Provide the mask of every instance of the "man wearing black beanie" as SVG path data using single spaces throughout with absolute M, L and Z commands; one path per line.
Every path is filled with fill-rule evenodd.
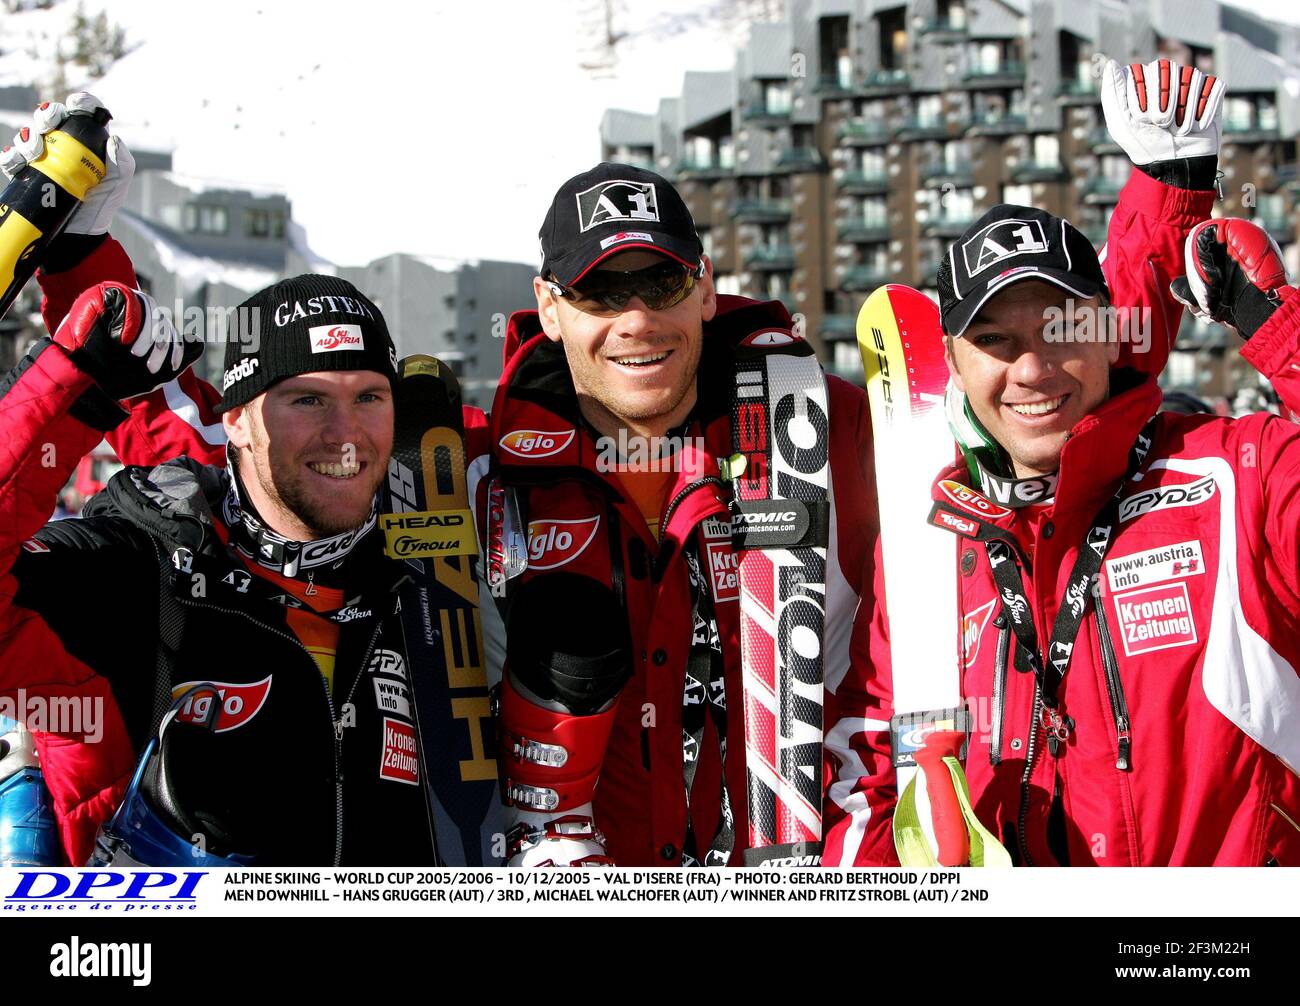
M 238 338 L 228 337 L 219 404 L 229 465 L 223 467 L 184 456 L 153 466 L 127 466 L 88 505 L 84 520 L 45 525 L 51 501 L 78 461 L 106 432 L 138 422 L 122 404 L 165 386 L 171 396 L 201 347 L 180 337 L 133 284 L 105 282 L 84 290 L 51 338 L 38 343 L 0 386 L 8 439 L 0 464 L 0 482 L 23 488 L 0 501 L 0 641 L 4 687 L 81 699 L 102 711 L 94 732 L 46 723 L 38 735 L 67 862 L 160 865 L 427 863 L 436 862 L 397 603 L 405 568 L 384 556 L 377 496 L 393 444 L 396 352 L 379 309 L 350 284 L 334 277 L 308 274 L 283 281 L 252 295 L 236 312 Z M 104 241 L 86 259 L 112 253 Z

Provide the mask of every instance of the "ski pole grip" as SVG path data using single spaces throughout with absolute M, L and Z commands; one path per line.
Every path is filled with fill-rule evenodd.
M 915 754 L 916 762 L 924 773 L 927 793 L 931 809 L 933 829 L 938 846 L 937 859 L 942 866 L 968 865 L 970 858 L 970 839 L 949 769 L 943 760 L 947 757 L 958 757 L 965 735 L 959 731 L 938 731 L 928 735 Z

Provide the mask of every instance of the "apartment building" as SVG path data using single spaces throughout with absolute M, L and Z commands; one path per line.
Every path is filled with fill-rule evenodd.
M 610 109 L 600 124 L 605 158 L 651 165 L 677 184 L 694 213 L 723 291 L 781 300 L 796 314 L 832 371 L 862 381 L 854 334 L 856 311 L 872 289 L 890 280 L 932 290 L 942 250 L 974 219 L 997 202 L 1029 203 L 1069 218 L 1098 245 L 1131 165 L 1105 131 L 1098 86 L 1102 54 L 1127 62 L 1166 56 L 1225 76 L 1229 85 L 1223 116 L 1221 213 L 1254 217 L 1282 243 L 1293 272 L 1298 269 L 1296 139 L 1300 125 L 1300 30 L 1268 22 L 1211 0 L 993 0 L 789 0 L 786 22 L 756 25 L 730 72 L 686 73 L 680 96 L 664 98 L 653 115 Z M 1222 328 L 1189 320 L 1164 379 L 1169 384 L 1222 395 L 1255 378 Z

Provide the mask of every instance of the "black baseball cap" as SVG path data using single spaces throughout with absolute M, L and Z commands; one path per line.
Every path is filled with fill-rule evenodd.
M 1107 291 L 1105 278 L 1092 243 L 1067 221 L 1041 209 L 1002 203 L 988 211 L 949 247 L 939 268 L 938 287 L 943 332 L 954 337 L 960 336 L 984 304 L 999 291 L 1017 282 L 1034 279 L 1049 282 L 1081 298 L 1090 298 Z
M 300 374 L 334 370 L 378 372 L 395 384 L 397 377 L 397 354 L 380 309 L 349 282 L 331 275 L 305 274 L 280 281 L 254 294 L 236 309 L 229 325 L 238 327 L 227 332 L 221 401 L 215 410 L 220 413 L 248 402 L 277 382 Z
M 603 260 L 625 250 L 639 248 L 657 252 L 692 269 L 698 265 L 704 249 L 690 212 L 674 187 L 658 173 L 624 164 L 605 162 L 566 181 L 557 192 L 539 233 L 542 256 L 540 275 L 554 277 L 562 286 L 571 286 Z

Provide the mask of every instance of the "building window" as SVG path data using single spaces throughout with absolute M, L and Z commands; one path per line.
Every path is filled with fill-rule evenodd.
M 1228 96 L 1224 102 L 1223 124 L 1226 131 L 1244 131 L 1254 128 L 1254 106 L 1249 98 Z
M 715 290 L 719 294 L 737 296 L 741 295 L 741 288 L 738 275 L 733 274 L 725 275 L 719 275 L 715 274 L 714 279 Z
M 765 110 L 770 114 L 781 115 L 788 114 L 791 110 L 791 92 L 788 83 L 784 81 L 770 81 L 763 84 Z
M 228 212 L 225 207 L 196 204 L 187 204 L 184 209 L 184 229 L 190 232 L 209 234 L 225 234 L 228 230 Z
M 885 197 L 868 197 L 863 199 L 863 219 L 866 227 L 886 227 L 888 222 L 887 215 L 887 202 Z
M 1059 137 L 1054 134 L 1038 134 L 1033 137 L 1033 164 L 1039 167 L 1054 168 L 1060 166 L 1060 158 Z
M 718 166 L 724 169 L 730 169 L 735 167 L 735 147 L 733 139 L 729 134 L 720 138 L 717 145 L 718 155 Z
M 244 219 L 244 232 L 246 237 L 257 239 L 266 239 L 283 240 L 285 232 L 285 216 L 283 212 L 257 209 L 245 210 Z
M 1003 203 L 1026 206 L 1033 204 L 1032 186 L 1027 184 L 1003 186 Z
M 925 128 L 933 127 L 942 124 L 942 96 L 938 94 L 927 94 L 916 97 L 916 117 L 918 125 Z

